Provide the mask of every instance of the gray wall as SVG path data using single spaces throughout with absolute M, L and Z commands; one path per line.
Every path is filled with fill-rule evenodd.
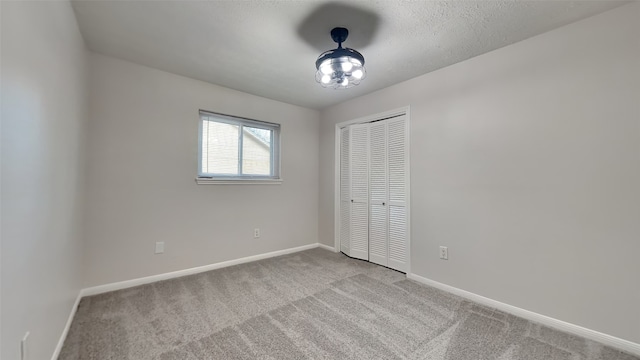
M 235 91 L 97 54 L 91 54 L 90 114 L 87 185 L 86 258 L 85 286 L 92 286 L 184 269 L 314 243 L 318 240 L 318 207 L 319 112 Z M 281 124 L 282 158 L 281 174 L 284 180 L 281 185 L 196 185 L 199 109 L 262 120 Z M 165 241 L 165 254 L 154 255 L 154 244 L 158 241 Z M 253 228 L 261 228 L 261 238 L 253 239 Z
M 640 260 L 640 41 L 640 3 L 634 3 L 330 108 L 321 113 L 321 138 L 320 239 L 323 244 L 334 245 L 334 124 L 367 115 L 411 105 L 411 264 L 413 273 L 502 302 L 640 343 Z M 438 245 L 449 246 L 449 261 L 438 260 Z
M 2 216 L 1 293 L 2 333 L 0 358 L 5 359 L 20 359 L 20 339 L 28 330 L 31 334 L 28 341 L 29 359 L 49 359 L 53 353 L 82 284 L 82 243 L 79 232 L 81 223 L 83 143 L 86 115 L 86 54 L 73 12 L 68 2 L 3 2 L 1 3 L 2 45 L 2 117 L 1 164 Z

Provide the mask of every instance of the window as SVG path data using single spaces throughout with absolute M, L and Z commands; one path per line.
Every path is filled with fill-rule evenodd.
M 207 179 L 212 183 L 224 181 L 239 181 L 254 180 L 258 181 L 279 180 L 279 141 L 280 125 L 271 123 L 202 111 L 200 111 L 200 126 L 198 168 L 198 183 L 208 183 Z

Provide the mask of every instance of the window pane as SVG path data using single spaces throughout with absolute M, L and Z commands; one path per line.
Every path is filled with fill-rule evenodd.
M 202 136 L 202 173 L 232 175 L 238 175 L 238 165 L 239 157 L 238 153 L 239 135 L 240 126 L 206 120 L 203 121 Z
M 198 176 L 216 178 L 224 180 L 246 178 L 263 179 L 279 179 L 279 164 L 280 160 L 279 147 L 279 139 L 280 125 L 266 122 L 220 114 L 208 113 L 202 110 L 200 113 L 201 145 L 199 149 L 199 159 L 200 167 Z
M 244 126 L 243 137 L 242 172 L 247 175 L 271 175 L 271 147 L 272 131 L 269 130 Z

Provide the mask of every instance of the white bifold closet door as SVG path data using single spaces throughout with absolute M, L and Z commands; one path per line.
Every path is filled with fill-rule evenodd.
M 408 240 L 409 236 L 408 221 L 408 175 L 407 171 L 408 167 L 408 157 L 406 116 L 400 116 L 386 121 L 388 134 L 387 139 L 387 151 L 388 195 L 388 267 L 404 272 L 408 272 L 408 267 L 409 245 Z
M 408 178 L 407 174 L 408 158 L 406 117 L 405 115 L 365 124 L 352 125 L 341 129 L 340 150 L 340 244 L 341 251 L 352 257 L 366 260 L 404 272 L 408 271 L 408 225 L 407 186 Z
M 352 125 L 350 128 L 349 152 L 350 158 L 349 168 L 350 178 L 351 207 L 350 212 L 350 256 L 355 258 L 369 260 L 369 246 L 368 235 L 369 218 L 368 214 L 369 192 L 369 166 L 368 159 L 369 137 L 369 128 L 368 124 L 362 124 L 360 125 Z
M 349 127 L 341 128 L 340 135 L 341 136 L 340 143 L 340 229 L 339 233 L 340 239 L 340 250 L 344 253 L 350 256 L 350 230 L 351 215 L 350 176 L 350 155 L 349 146 L 350 134 Z
M 370 141 L 369 146 L 370 168 L 369 209 L 370 214 L 369 233 L 369 261 L 381 265 L 388 266 L 388 190 L 387 134 L 388 134 L 386 121 L 379 121 L 370 124 Z

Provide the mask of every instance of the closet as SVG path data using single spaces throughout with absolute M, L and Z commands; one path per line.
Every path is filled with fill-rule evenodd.
M 339 150 L 340 169 L 339 206 L 339 230 L 340 250 L 348 256 L 365 260 L 404 272 L 408 272 L 409 242 L 408 215 L 408 130 L 406 114 L 366 123 L 348 125 L 340 129 Z

